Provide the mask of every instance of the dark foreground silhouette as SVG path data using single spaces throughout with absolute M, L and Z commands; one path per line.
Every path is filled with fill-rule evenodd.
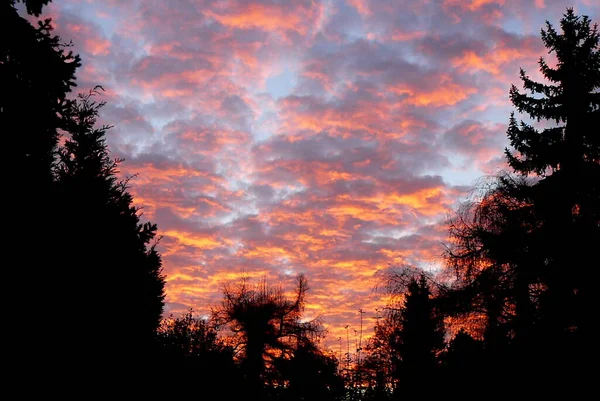
M 165 282 L 160 254 L 156 251 L 157 225 L 142 222 L 128 190 L 128 180 L 117 179 L 120 160 L 111 160 L 104 138 L 108 126 L 97 127 L 102 87 L 74 98 L 70 96 L 81 61 L 53 32 L 50 19 L 34 26 L 18 13 L 14 0 L 1 0 L 0 11 L 0 125 L 4 129 L 11 170 L 6 175 L 7 251 L 15 254 L 6 269 L 10 300 L 20 300 L 17 307 L 7 307 L 6 345 L 9 365 L 22 383 L 21 395 L 108 396 L 193 397 L 204 399 L 315 400 L 377 400 L 445 397 L 480 398 L 560 396 L 574 398 L 593 388 L 597 350 L 593 336 L 596 318 L 594 296 L 598 267 L 596 249 L 600 243 L 600 61 L 597 27 L 568 8 L 556 30 L 549 22 L 540 34 L 546 48 L 558 58 L 557 66 L 538 61 L 546 83 L 537 83 L 521 70 L 523 92 L 513 85 L 508 94 L 517 111 L 549 127 L 541 130 L 510 115 L 507 133 L 511 148 L 505 151 L 510 170 L 487 181 L 472 201 L 465 203 L 448 223 L 449 235 L 445 270 L 435 277 L 411 268 L 397 269 L 388 275 L 385 289 L 398 296 L 379 318 L 372 337 L 362 346 L 362 331 L 354 354 L 347 339 L 346 353 L 330 353 L 321 349 L 322 322 L 301 319 L 309 285 L 304 275 L 297 278 L 295 296 L 287 300 L 281 288 L 243 280 L 223 287 L 223 300 L 206 320 L 189 314 L 163 318 Z M 39 16 L 48 1 L 24 1 L 28 14 Z

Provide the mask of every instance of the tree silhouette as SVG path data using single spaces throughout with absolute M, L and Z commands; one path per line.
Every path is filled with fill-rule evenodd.
M 375 329 L 375 336 L 370 341 L 368 348 L 371 354 L 365 361 L 371 365 L 379 363 L 379 373 L 387 372 L 387 378 L 378 378 L 377 385 L 381 388 L 377 391 L 372 391 L 380 398 L 387 398 L 389 388 L 393 388 L 393 398 L 413 397 L 420 393 L 428 380 L 435 380 L 439 372 L 439 364 L 438 355 L 444 347 L 444 337 L 445 331 L 443 318 L 436 299 L 432 293 L 432 288 L 435 287 L 437 293 L 440 286 L 428 273 L 410 266 L 403 266 L 383 273 L 383 283 L 386 292 L 392 296 L 391 302 L 386 309 L 382 320 L 378 319 Z M 430 390 L 428 396 L 434 396 Z
M 426 276 L 422 274 L 416 279 L 412 279 L 408 285 L 404 300 L 399 312 L 399 326 L 395 339 L 395 348 L 399 358 L 398 370 L 399 384 L 399 398 L 410 397 L 423 392 L 428 382 L 435 379 L 437 372 L 437 353 L 444 348 L 444 332 L 443 321 L 437 317 L 433 308 L 432 296 Z
M 14 1 L 0 1 L 0 122 L 7 151 L 7 163 L 14 171 L 6 176 L 5 188 L 10 188 L 11 196 L 5 196 L 6 209 L 12 217 L 6 220 L 4 228 L 9 234 L 4 245 L 15 255 L 4 279 L 10 284 L 11 299 L 21 299 L 21 308 L 8 307 L 4 316 L 19 328 L 31 325 L 31 313 L 23 314 L 22 309 L 32 312 L 37 325 L 46 329 L 43 337 L 35 330 L 16 331 L 6 343 L 21 351 L 19 360 L 28 365 L 32 374 L 39 370 L 38 378 L 56 384 L 49 374 L 53 370 L 47 367 L 61 356 L 64 337 L 59 329 L 58 305 L 65 305 L 56 299 L 61 283 L 56 276 L 55 267 L 59 258 L 58 253 L 62 243 L 56 229 L 61 223 L 57 208 L 59 204 L 55 191 L 54 175 L 59 133 L 63 125 L 62 117 L 69 104 L 67 96 L 75 85 L 75 71 L 80 65 L 80 58 L 68 50 L 59 37 L 53 35 L 51 21 L 46 19 L 35 26 L 18 13 Z M 26 1 L 29 14 L 38 15 L 47 1 Z
M 340 399 L 345 394 L 344 381 L 342 377 L 338 375 L 338 364 L 336 358 L 326 354 L 308 337 L 303 336 L 296 342 L 291 358 L 279 358 L 275 360 L 275 365 L 285 387 L 282 399 L 291 401 L 308 400 L 320 400 L 324 401 Z
M 500 175 L 479 201 L 467 206 L 450 225 L 452 244 L 447 254 L 449 266 L 453 267 L 458 279 L 457 291 L 447 291 L 445 298 L 455 310 L 473 314 L 485 314 L 484 345 L 496 368 L 517 373 L 511 383 L 530 386 L 536 380 L 570 384 L 582 382 L 581 369 L 572 367 L 583 366 L 589 348 L 593 346 L 593 283 L 597 273 L 589 267 L 591 261 L 598 260 L 594 252 L 600 239 L 600 134 L 596 128 L 600 122 L 600 59 L 598 30 L 586 16 L 577 16 L 569 8 L 560 21 L 561 33 L 548 22 L 540 34 L 548 51 L 556 53 L 557 63 L 553 68 L 541 57 L 538 64 L 547 83 L 534 82 L 522 69 L 520 75 L 526 94 L 511 86 L 510 99 L 518 111 L 527 114 L 533 122 L 545 121 L 540 131 L 532 123 L 518 122 L 512 113 L 506 130 L 513 150 L 505 149 L 507 159 L 517 176 Z
M 439 384 L 445 388 L 448 395 L 452 397 L 459 396 L 462 398 L 471 398 L 480 397 L 486 392 L 486 388 L 495 387 L 494 366 L 488 366 L 489 359 L 487 357 L 482 341 L 475 340 L 466 330 L 460 330 L 456 335 L 449 343 L 445 351 L 441 357 L 442 361 L 443 371 Z M 475 397 L 469 397 L 469 391 Z
M 179 355 L 183 357 L 201 357 L 214 350 L 218 350 L 224 346 L 217 341 L 217 330 L 208 321 L 201 318 L 194 317 L 192 309 L 186 313 L 179 317 L 170 316 L 169 318 L 162 321 L 158 333 L 159 343 L 166 349 L 168 354 L 175 355 Z
M 240 390 L 241 378 L 233 358 L 233 348 L 220 338 L 217 331 L 212 322 L 194 316 L 191 310 L 179 317 L 172 316 L 163 320 L 158 331 L 158 341 L 160 349 L 160 362 L 164 369 L 163 379 L 167 390 L 164 395 L 172 398 L 182 396 L 197 396 L 200 390 L 209 391 L 218 391 L 221 398 L 229 399 L 240 399 L 243 395 Z
M 297 280 L 295 298 L 291 300 L 285 298 L 281 288 L 277 287 L 269 287 L 265 281 L 255 287 L 251 287 L 246 278 L 235 284 L 227 284 L 224 288 L 224 295 L 221 306 L 214 310 L 214 315 L 219 325 L 228 325 L 233 334 L 241 361 L 241 366 L 248 383 L 250 393 L 254 396 L 261 397 L 268 370 L 274 367 L 273 362 L 279 358 L 291 358 L 297 342 L 319 330 L 319 325 L 313 321 L 302 323 L 300 319 L 304 308 L 305 296 L 308 286 L 304 275 L 298 275 Z
M 519 112 L 527 113 L 534 120 L 553 120 L 558 126 L 543 129 L 541 132 L 531 125 L 522 122 L 518 124 L 513 113 L 507 132 L 512 146 L 521 156 L 515 156 L 507 148 L 505 152 L 511 167 L 517 172 L 524 174 L 533 172 L 543 175 L 565 169 L 573 178 L 587 162 L 600 162 L 600 136 L 592 123 L 597 122 L 600 105 L 600 95 L 597 91 L 600 85 L 600 53 L 598 49 L 599 35 L 595 24 L 592 28 L 590 18 L 575 15 L 573 9 L 569 8 L 560 22 L 562 33 L 557 32 L 549 21 L 541 32 L 542 40 L 550 53 L 555 52 L 558 64 L 552 69 L 542 56 L 539 61 L 540 70 L 549 84 L 539 83 L 530 79 L 521 68 L 520 75 L 524 88 L 531 94 L 521 93 L 514 84 L 510 90 L 510 99 Z
M 374 328 L 374 335 L 369 339 L 365 348 L 366 352 L 366 356 L 361 367 L 366 374 L 369 386 L 364 399 L 388 399 L 394 384 L 394 370 L 396 367 L 398 359 L 394 354 L 392 346 L 396 345 L 394 339 L 399 326 L 397 319 L 398 313 L 388 313 L 385 318 L 377 317 L 377 322 Z
M 13 5 L 16 3 L 25 3 L 27 12 L 28 13 L 37 17 L 41 14 L 43 6 L 44 6 L 51 2 L 51 0 L 9 0 L 8 3 L 12 3 Z
M 504 347 L 509 331 L 517 339 L 525 339 L 529 334 L 534 316 L 534 296 L 529 285 L 539 281 L 541 253 L 530 240 L 530 233 L 536 226 L 535 216 L 528 201 L 522 196 L 530 187 L 529 181 L 501 174 L 489 187 L 484 189 L 481 199 L 472 203 L 465 203 L 457 215 L 450 223 L 451 244 L 447 251 L 447 264 L 453 271 L 458 283 L 457 288 L 444 291 L 439 298 L 439 304 L 445 313 L 454 317 L 471 314 L 484 315 L 480 329 L 487 348 L 499 351 Z
M 78 318 L 73 321 L 78 330 L 84 330 L 86 336 L 75 336 L 69 339 L 69 348 L 76 359 L 80 354 L 79 347 L 86 350 L 85 357 L 87 365 L 111 361 L 121 361 L 115 369 L 115 376 L 149 356 L 164 307 L 164 281 L 161 258 L 156 249 L 156 224 L 140 222 L 140 214 L 128 189 L 128 180 L 120 181 L 117 177 L 120 160 L 111 160 L 104 137 L 109 126 L 96 127 L 99 110 L 105 104 L 96 102 L 93 98 L 100 93 L 98 87 L 74 101 L 66 114 L 65 130 L 69 135 L 61 149 L 57 177 L 61 201 L 60 215 L 63 220 L 61 237 L 67 250 L 60 260 L 61 267 L 60 276 L 71 285 L 62 287 L 65 302 L 70 303 Z
M 3 89 L 0 95 L 0 122 L 5 127 L 19 127 L 20 135 L 12 135 L 8 138 L 14 160 L 22 169 L 22 174 L 28 178 L 27 183 L 37 191 L 43 190 L 47 191 L 52 179 L 52 170 L 55 160 L 58 137 L 58 129 L 63 128 L 61 116 L 68 105 L 67 95 L 75 85 L 75 71 L 80 65 L 80 57 L 64 50 L 68 47 L 61 42 L 60 37 L 52 35 L 52 27 L 50 18 L 39 22 L 37 27 L 32 26 L 27 20 L 19 15 L 14 7 L 14 1 L 2 2 L 2 29 L 3 40 L 0 46 L 0 84 Z M 33 13 L 41 12 L 41 2 L 27 2 L 28 10 Z
M 539 62 L 541 73 L 551 84 L 535 83 L 521 70 L 521 77 L 524 88 L 532 94 L 523 94 L 513 86 L 510 92 L 512 102 L 519 111 L 527 113 L 532 119 L 552 121 L 557 125 L 539 131 L 525 123 L 518 124 L 512 115 L 507 133 L 511 144 L 521 157 L 515 156 L 506 151 L 509 163 L 517 173 L 524 174 L 534 172 L 543 176 L 532 192 L 532 199 L 540 226 L 534 240 L 543 241 L 546 248 L 545 257 L 544 282 L 547 287 L 542 299 L 545 310 L 545 329 L 549 334 L 560 337 L 568 327 L 578 327 L 580 335 L 591 335 L 592 289 L 588 275 L 589 261 L 596 259 L 594 245 L 600 243 L 600 134 L 597 128 L 600 121 L 600 64 L 599 35 L 596 24 L 592 27 L 588 16 L 579 17 L 570 7 L 560 21 L 561 33 L 557 32 L 549 22 L 542 32 L 542 39 L 549 51 L 555 53 L 558 61 L 555 68 L 550 67 L 542 57 Z

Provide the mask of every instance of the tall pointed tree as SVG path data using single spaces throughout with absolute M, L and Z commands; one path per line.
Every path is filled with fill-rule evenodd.
M 471 302 L 471 314 L 485 313 L 487 317 L 484 346 L 493 354 L 500 355 L 507 365 L 501 370 L 519 372 L 511 382 L 530 386 L 534 377 L 546 381 L 564 381 L 569 376 L 573 381 L 581 372 L 573 367 L 583 366 L 593 342 L 594 305 L 593 286 L 597 278 L 597 269 L 591 268 L 598 260 L 595 249 L 600 241 L 600 59 L 598 30 L 586 16 L 577 16 L 572 9 L 568 9 L 560 22 L 560 33 L 548 21 L 541 33 L 544 44 L 557 60 L 553 67 L 542 57 L 538 62 L 545 82 L 535 82 L 522 69 L 520 74 L 524 91 L 511 87 L 510 98 L 516 109 L 530 118 L 531 123 L 519 122 L 512 113 L 506 130 L 511 146 L 505 153 L 509 164 L 517 175 L 501 175 L 476 203 L 451 225 L 452 246 L 447 254 L 449 265 L 454 267 L 460 280 L 455 306 Z M 489 339 L 493 336 L 511 349 L 508 353 Z
M 328 401 L 340 400 L 345 393 L 344 379 L 338 374 L 338 362 L 335 357 L 326 354 L 318 348 L 318 344 L 307 337 L 301 337 L 292 348 L 293 355 L 289 357 L 278 358 L 275 362 L 284 390 L 282 400 L 313 400 Z
M 518 154 L 505 150 L 509 164 L 516 172 L 525 175 L 536 172 L 542 178 L 529 193 L 529 201 L 533 206 L 538 224 L 537 229 L 531 232 L 530 244 L 538 243 L 538 248 L 544 247 L 542 282 L 548 287 L 542 299 L 545 315 L 545 330 L 555 336 L 561 336 L 576 326 L 581 334 L 591 331 L 592 301 L 591 275 L 596 273 L 588 268 L 590 262 L 597 259 L 595 248 L 600 241 L 600 120 L 600 64 L 599 31 L 587 16 L 577 16 L 570 7 L 560 20 L 560 33 L 548 22 L 540 34 L 549 52 L 556 54 L 557 66 L 551 66 L 541 57 L 539 61 L 540 70 L 547 82 L 541 83 L 531 80 L 522 69 L 521 78 L 526 93 L 522 93 L 513 85 L 510 91 L 510 98 L 517 110 L 526 114 L 533 120 L 544 120 L 550 127 L 540 130 L 522 121 L 519 125 L 512 114 L 507 132 L 512 146 Z
M 118 180 L 118 166 L 121 160 L 111 160 L 104 137 L 109 126 L 96 126 L 99 111 L 103 104 L 95 102 L 94 97 L 99 93 L 97 89 L 81 96 L 72 104 L 66 116 L 65 128 L 69 136 L 61 149 L 58 176 L 58 185 L 61 198 L 62 237 L 64 249 L 59 275 L 70 285 L 64 287 L 65 302 L 75 314 L 74 327 L 66 333 L 74 336 L 68 340 L 74 358 L 82 355 L 87 365 L 110 361 L 119 363 L 115 370 L 137 363 L 149 354 L 164 306 L 164 281 L 161 258 L 156 249 L 156 224 L 141 222 L 139 210 L 133 204 L 133 197 L 128 191 L 128 180 Z
M 521 93 L 514 84 L 510 90 L 510 99 L 519 112 L 525 113 L 535 120 L 553 121 L 556 126 L 539 130 L 533 126 L 522 122 L 518 124 L 516 118 L 512 114 L 507 132 L 512 146 L 520 155 L 515 157 L 507 148 L 506 153 L 510 165 L 517 173 L 528 174 L 533 172 L 543 175 L 563 169 L 572 179 L 578 175 L 583 165 L 590 162 L 600 163 L 600 134 L 596 130 L 600 111 L 600 52 L 598 48 L 599 36 L 597 25 L 591 26 L 591 20 L 586 16 L 577 16 L 570 7 L 560 22 L 562 32 L 557 32 L 550 22 L 546 22 L 546 29 L 541 30 L 542 41 L 550 53 L 555 53 L 557 60 L 556 67 L 551 67 L 542 56 L 539 61 L 540 71 L 549 83 L 541 83 L 534 81 L 521 69 L 520 74 L 524 89 L 530 93 Z

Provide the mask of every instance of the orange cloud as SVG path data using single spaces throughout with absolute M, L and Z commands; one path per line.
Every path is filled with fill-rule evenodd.
M 501 6 L 505 4 L 505 0 L 466 0 L 468 1 L 460 0 L 444 0 L 444 6 L 458 6 L 464 9 L 471 11 L 476 11 L 483 7 L 483 6 L 493 4 Z
M 106 55 L 110 53 L 111 43 L 109 40 L 97 38 L 89 39 L 85 41 L 86 49 L 93 55 Z
M 463 180 L 452 175 L 458 171 L 474 177 L 501 158 L 503 134 L 510 103 L 507 95 L 508 85 L 518 79 L 518 65 L 523 65 L 535 80 L 537 56 L 543 54 L 539 37 L 530 40 L 528 34 L 539 29 L 528 22 L 556 18 L 546 1 L 510 2 L 503 0 L 454 0 L 415 2 L 401 8 L 392 2 L 348 0 L 342 5 L 329 1 L 263 1 L 189 2 L 188 7 L 173 7 L 170 2 L 97 2 L 66 0 L 52 4 L 51 15 L 59 19 L 57 32 L 86 57 L 77 77 L 86 84 L 106 84 L 108 104 L 102 117 L 116 129 L 106 138 L 117 157 L 124 157 L 122 176 L 137 174 L 130 189 L 145 218 L 157 223 L 162 240 L 159 244 L 167 276 L 168 312 L 196 308 L 204 314 L 220 301 L 222 283 L 245 276 L 288 285 L 291 274 L 305 271 L 310 283 L 306 315 L 323 317 L 329 330 L 329 347 L 337 349 L 337 337 L 346 338 L 346 323 L 353 343 L 353 330 L 359 328 L 359 308 L 365 309 L 365 338 L 376 318 L 375 308 L 384 308 L 388 296 L 371 292 L 378 283 L 377 273 L 395 263 L 422 265 L 437 263 L 446 234 L 442 221 L 463 190 L 444 183 Z M 455 152 L 470 159 L 466 167 L 447 155 Z M 506 27 L 522 26 L 529 31 L 517 36 Z M 584 4 L 598 8 L 592 0 L 575 0 L 574 6 Z M 284 68 L 292 72 L 294 84 L 285 81 Z M 445 137 L 449 127 L 464 127 Z M 104 15 L 100 25 L 89 16 Z M 460 124 L 472 120 L 478 125 Z
M 293 30 L 303 34 L 306 33 L 306 25 L 301 13 L 292 13 L 274 5 L 267 5 L 249 2 L 242 6 L 215 11 L 211 10 L 205 10 L 204 14 L 216 20 L 223 25 L 233 28 L 243 29 L 256 28 L 271 32 L 281 30 Z
M 221 239 L 218 239 L 213 236 L 206 236 L 198 234 L 182 232 L 174 230 L 167 230 L 162 232 L 164 236 L 176 239 L 181 244 L 188 246 L 192 246 L 199 249 L 213 249 L 225 245 L 225 240 Z
M 408 95 L 407 99 L 403 102 L 420 107 L 432 106 L 437 107 L 452 106 L 466 99 L 471 95 L 476 93 L 476 88 L 463 86 L 453 82 L 449 77 L 443 77 L 440 81 L 438 88 L 427 90 L 421 89 L 403 84 L 390 88 L 390 91 L 399 95 Z
M 530 53 L 521 49 L 512 49 L 503 47 L 499 47 L 485 54 L 479 55 L 472 51 L 465 51 L 463 54 L 452 59 L 452 65 L 460 70 L 470 72 L 484 71 L 494 75 L 499 75 L 504 72 L 504 66 L 517 60 L 521 60 L 531 58 Z

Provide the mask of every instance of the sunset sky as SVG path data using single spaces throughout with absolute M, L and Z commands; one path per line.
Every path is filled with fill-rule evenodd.
M 165 0 L 55 0 L 44 15 L 53 17 L 58 35 L 72 42 L 84 61 L 78 75 L 80 92 L 99 84 L 106 88 L 102 122 L 115 126 L 107 135 L 113 157 L 123 157 L 122 174 L 140 174 L 130 182 L 136 204 L 143 207 L 144 217 L 158 224 L 167 283 L 167 313 L 179 313 L 191 307 L 203 315 L 220 302 L 223 283 L 243 274 L 291 289 L 294 274 L 305 272 L 311 288 L 307 298 L 306 318 L 322 317 L 329 332 L 326 345 L 337 350 L 338 338 L 359 329 L 359 309 L 365 310 L 363 333 L 371 334 L 376 311 L 386 306 L 383 294 L 373 291 L 383 270 L 408 264 L 428 269 L 438 269 L 447 235 L 444 220 L 465 197 L 478 177 L 504 169 L 505 130 L 511 108 L 507 93 L 511 83 L 519 84 L 519 66 L 538 79 L 537 58 L 547 53 L 538 34 L 546 19 L 556 26 L 567 5 L 599 22 L 599 0 L 400 0 L 241 0 L 237 1 Z

